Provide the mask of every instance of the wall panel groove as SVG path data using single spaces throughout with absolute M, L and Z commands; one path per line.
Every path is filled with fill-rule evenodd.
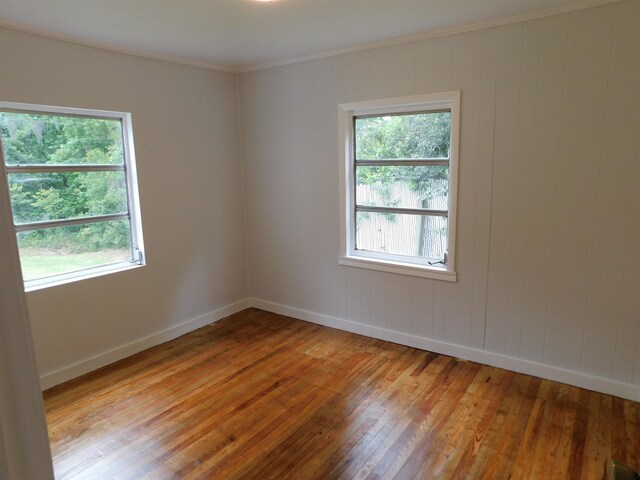
M 249 176 L 248 205 L 255 221 L 250 241 L 251 259 L 266 266 L 253 269 L 250 296 L 278 303 L 289 297 L 302 309 L 392 331 L 629 384 L 640 385 L 640 294 L 640 213 L 637 171 L 640 128 L 640 56 L 640 8 L 637 1 L 627 1 L 526 22 L 360 52 L 242 75 L 245 111 L 269 120 L 258 124 L 245 117 L 245 166 Z M 339 234 L 338 209 L 337 106 L 343 102 L 452 90 L 462 90 L 457 261 L 458 283 L 447 283 L 337 266 Z M 303 190 L 289 184 L 306 179 L 308 183 Z M 309 266 L 302 269 L 297 265 L 306 258 Z M 313 299 L 321 291 L 322 303 Z

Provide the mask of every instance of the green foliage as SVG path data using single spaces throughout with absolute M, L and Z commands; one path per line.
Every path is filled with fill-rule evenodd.
M 450 113 L 446 112 L 357 118 L 355 123 L 356 145 L 356 160 L 413 159 L 448 159 L 450 143 Z M 389 185 L 399 182 L 407 183 L 410 188 L 424 200 L 434 196 L 446 194 L 446 191 L 442 191 L 443 180 L 448 179 L 448 166 L 408 167 L 381 166 L 379 167 L 359 167 L 357 174 L 359 183 L 373 186 L 384 198 L 389 198 Z
M 432 199 L 442 200 L 448 193 L 448 166 L 444 165 L 415 166 L 402 164 L 401 160 L 420 160 L 449 159 L 451 120 L 451 112 L 439 112 L 402 115 L 393 115 L 355 118 L 355 153 L 357 161 L 397 160 L 400 165 L 356 166 L 356 185 L 367 185 L 369 192 L 362 201 L 389 207 L 415 205 L 401 205 L 401 198 L 407 190 L 411 192 L 411 204 L 416 199 L 420 208 L 428 208 Z M 425 216 L 420 216 L 419 236 L 416 240 L 418 256 L 425 256 L 431 250 L 427 247 L 429 232 L 434 227 Z M 397 216 L 391 213 L 382 214 L 389 223 L 394 223 Z M 359 214 L 357 222 L 369 221 L 367 214 Z M 386 246 L 378 246 L 381 251 L 385 251 Z
M 8 165 L 85 164 L 123 164 L 122 134 L 120 121 L 116 120 L 0 112 L 0 124 L 5 161 Z M 74 218 L 127 212 L 124 172 L 67 172 L 42 174 L 9 174 L 9 181 L 11 201 L 16 223 Z M 78 252 L 128 248 L 130 241 L 129 226 L 127 221 L 112 221 L 68 227 L 51 228 L 27 232 L 20 235 L 20 247 L 36 247 Z
M 367 117 L 356 119 L 356 158 L 360 160 L 393 159 L 423 159 L 448 158 L 450 141 L 450 112 L 440 112 L 438 113 L 429 113 Z
M 10 195 L 15 219 L 19 222 L 24 221 L 21 219 L 27 218 L 31 209 L 32 200 L 31 197 L 32 192 L 26 191 L 22 185 L 14 183 L 10 183 L 9 186 Z

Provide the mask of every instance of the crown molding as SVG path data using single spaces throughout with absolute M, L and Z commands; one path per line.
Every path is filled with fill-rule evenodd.
M 619 2 L 623 0 L 583 0 L 570 4 L 539 11 L 468 24 L 455 27 L 433 30 L 411 35 L 396 37 L 385 40 L 361 44 L 349 47 L 275 61 L 241 67 L 226 66 L 208 62 L 191 60 L 186 58 L 157 54 L 140 50 L 121 47 L 99 42 L 94 42 L 70 35 L 30 26 L 0 18 L 0 27 L 27 33 L 46 38 L 123 54 L 183 65 L 228 73 L 241 74 L 315 60 L 384 47 L 410 43 L 418 41 L 474 31 L 544 18 L 550 16 L 559 15 Z
M 559 15 L 619 2 L 623 0 L 583 0 L 575 3 L 534 12 L 468 24 L 455 27 L 433 30 L 411 35 L 396 37 L 386 40 L 361 44 L 356 46 L 297 57 L 245 67 L 238 68 L 236 73 L 246 73 L 315 60 L 384 47 L 410 43 L 418 41 L 474 31 L 544 18 L 550 16 Z

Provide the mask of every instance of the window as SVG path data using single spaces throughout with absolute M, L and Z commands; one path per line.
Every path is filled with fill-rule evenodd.
M 24 280 L 28 290 L 142 265 L 144 261 L 130 116 L 124 113 L 41 106 L 0 102 L 1 155 L 7 179 Z
M 450 281 L 455 281 L 455 242 L 458 139 L 460 91 L 353 103 L 340 105 L 341 159 L 341 189 L 342 239 L 340 264 Z

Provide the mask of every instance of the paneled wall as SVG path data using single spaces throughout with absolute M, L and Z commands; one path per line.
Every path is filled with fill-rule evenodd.
M 355 53 L 243 74 L 241 81 L 245 191 L 247 203 L 249 286 L 252 297 L 330 317 L 586 374 L 629 385 L 640 386 L 640 53 L 640 1 L 627 1 L 537 20 Z M 462 90 L 462 101 L 457 260 L 457 284 L 338 266 L 339 233 L 338 192 L 338 103 L 449 90 Z
M 241 176 L 237 137 L 236 77 L 232 74 L 210 71 L 85 47 L 0 28 L 0 100 L 131 112 L 132 116 L 147 263 L 145 267 L 30 292 L 27 297 L 39 369 L 45 386 L 67 379 L 214 320 L 218 311 L 246 298 L 245 258 Z

